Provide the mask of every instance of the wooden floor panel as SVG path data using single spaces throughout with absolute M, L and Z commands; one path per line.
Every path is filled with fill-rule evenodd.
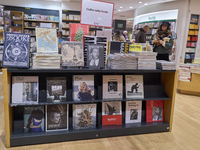
M 192 96 L 180 94 L 177 94 L 176 97 L 174 117 L 173 126 L 172 132 L 157 133 L 153 134 L 148 134 L 128 136 L 115 137 L 98 139 L 90 140 L 86 140 L 66 142 L 45 144 L 19 147 L 9 148 L 9 150 L 68 150 L 125 150 L 200 150 L 200 97 L 196 96 Z M 3 104 L 3 100 L 0 100 L 0 121 L 1 119 L 0 128 L 0 150 L 6 150 L 5 146 L 4 117 Z

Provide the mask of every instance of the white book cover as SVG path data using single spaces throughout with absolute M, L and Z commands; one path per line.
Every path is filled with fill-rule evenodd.
M 39 90 L 39 82 L 38 84 L 39 77 L 37 76 L 13 76 L 12 79 L 12 103 L 23 103 L 38 102 Z
M 74 75 L 73 78 L 73 97 L 74 101 L 93 101 L 94 99 L 94 75 Z
M 96 128 L 96 104 L 74 104 L 73 107 L 73 129 L 78 130 L 76 129 L 81 129 Z
M 127 75 L 125 76 L 126 84 L 126 98 L 139 98 L 143 99 L 144 97 L 143 79 L 143 75 Z
M 142 101 L 126 101 L 126 110 L 125 123 L 132 123 L 141 122 L 142 112 Z
M 123 91 L 123 76 L 121 75 L 104 75 L 103 78 L 103 99 L 119 98 L 122 98 L 123 94 L 122 95 Z

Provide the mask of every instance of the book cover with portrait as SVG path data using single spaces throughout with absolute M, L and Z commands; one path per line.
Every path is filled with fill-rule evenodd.
M 125 76 L 126 86 L 126 98 L 132 98 L 143 99 L 144 97 L 143 79 L 143 75 L 127 75 Z
M 77 130 L 78 129 L 83 129 L 96 128 L 96 104 L 74 104 L 73 107 L 73 129 Z
M 122 123 L 122 109 L 121 102 L 119 101 L 115 101 L 117 102 L 102 102 L 102 125 L 121 125 Z
M 103 75 L 103 99 L 114 99 L 116 98 L 121 99 L 123 95 L 123 76 L 121 75 Z
M 162 122 L 163 120 L 163 100 L 153 100 L 149 101 L 146 101 L 146 122 Z
M 62 102 L 66 101 L 67 92 L 66 89 L 66 77 L 47 77 L 47 102 Z
M 142 101 L 126 101 L 126 110 L 125 123 L 132 123 L 141 122 L 142 112 Z
M 46 105 L 46 131 L 55 131 L 64 130 L 68 130 L 68 104 L 64 104 L 62 105 Z
M 73 78 L 73 100 L 76 101 L 93 101 L 94 99 L 94 75 L 74 75 Z
M 29 107 L 24 107 L 24 132 L 27 133 L 32 133 L 41 132 L 45 131 L 44 126 L 44 106 L 27 106 Z
M 39 82 L 38 84 L 39 79 L 38 76 L 13 76 L 12 79 L 12 103 L 37 103 L 38 101 L 39 91 L 38 86 L 39 88 Z

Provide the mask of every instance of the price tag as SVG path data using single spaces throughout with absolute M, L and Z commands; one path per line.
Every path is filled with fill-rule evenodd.
M 129 51 L 131 51 L 142 52 L 142 45 L 136 45 L 130 44 L 129 47 Z

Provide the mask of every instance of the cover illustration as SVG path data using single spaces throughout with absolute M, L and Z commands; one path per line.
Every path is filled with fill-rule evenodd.
M 89 27 L 88 25 L 84 25 L 72 23 L 70 23 L 70 41 L 73 41 L 82 42 L 82 38 L 83 40 L 82 36 L 85 35 L 89 35 Z
M 24 131 L 25 133 L 30 132 L 28 133 L 43 132 L 44 130 L 44 106 L 31 106 L 29 107 L 24 107 Z
M 4 38 L 4 30 L 3 26 L 0 26 L 0 44 L 3 44 Z
M 3 56 L 2 66 L 9 67 L 17 67 L 28 68 L 29 64 L 29 55 L 30 35 L 28 34 L 16 33 L 12 33 L 6 32 L 5 35 L 4 49 Z

